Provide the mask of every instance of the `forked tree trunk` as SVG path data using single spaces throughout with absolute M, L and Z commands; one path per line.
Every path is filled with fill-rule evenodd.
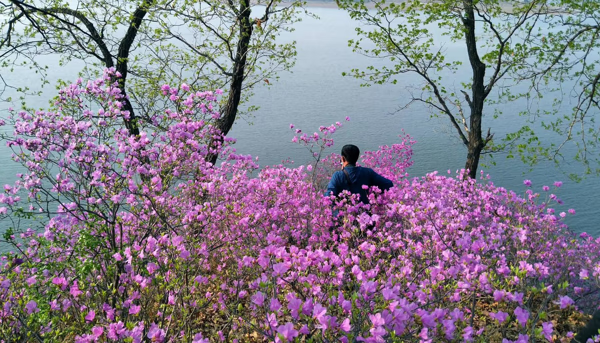
M 97 46 L 102 56 L 102 61 L 107 69 L 113 67 L 121 74 L 121 78 L 117 79 L 118 85 L 124 97 L 124 109 L 129 112 L 129 119 L 123 118 L 125 126 L 128 130 L 130 134 L 135 136 L 139 135 L 139 127 L 133 107 L 130 101 L 126 96 L 125 85 L 128 72 L 128 57 L 131 49 L 143 20 L 151 4 L 150 0 L 143 1 L 133 14 L 127 31 L 120 43 L 118 52 L 116 58 L 116 67 L 114 62 L 113 57 L 107 46 L 103 36 L 96 28 L 92 22 L 82 12 L 67 7 L 49 8 L 39 8 L 27 3 L 16 0 L 12 0 L 12 3 L 22 12 L 16 16 L 17 19 L 28 14 L 37 12 L 54 19 L 76 30 L 84 31 L 82 27 L 78 26 L 75 21 L 81 22 L 85 27 L 90 38 Z M 59 15 L 64 15 L 73 18 L 73 21 L 64 19 Z M 29 16 L 29 20 L 33 20 Z
M 475 31 L 475 17 L 474 13 L 473 0 L 463 0 L 465 15 L 463 19 L 463 24 L 465 28 L 465 38 L 469 60 L 472 70 L 472 97 L 469 102 L 470 112 L 470 125 L 468 137 L 468 150 L 465 168 L 469 171 L 468 175 L 472 178 L 476 178 L 481 152 L 485 146 L 485 142 L 482 136 L 482 120 L 484 103 L 486 96 L 484 83 L 486 67 L 481 61 L 478 55 Z
M 225 135 L 230 131 L 235 121 L 241 99 L 241 95 L 242 91 L 248 52 L 253 31 L 253 21 L 250 19 L 251 9 L 249 5 L 249 0 L 241 0 L 238 19 L 240 23 L 238 43 L 236 49 L 236 54 L 233 69 L 233 74 L 230 85 L 227 101 L 221 110 L 220 117 L 216 124 L 221 133 Z M 207 156 L 207 161 L 215 164 L 219 154 L 211 154 Z

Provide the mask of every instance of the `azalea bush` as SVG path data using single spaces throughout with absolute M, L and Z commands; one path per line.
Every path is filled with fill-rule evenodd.
M 238 155 L 232 147 L 233 140 L 220 134 L 211 123 L 220 116 L 214 110 L 219 92 L 190 92 L 186 86 L 161 88 L 171 109 L 142 124 L 142 134 L 132 137 L 119 124 L 128 113 L 123 109 L 114 71 L 107 70 L 104 78 L 86 83 L 80 81 L 61 91 L 54 108 L 42 113 L 12 112 L 6 122 L 14 127 L 14 135 L 4 137 L 24 171 L 0 196 L 0 215 L 8 229 L 2 241 L 13 248 L 0 259 L 0 341 L 153 342 L 351 342 L 466 341 L 489 342 L 568 341 L 584 317 L 581 312 L 599 306 L 600 241 L 586 234 L 574 235 L 560 220 L 569 213 L 555 214 L 550 204 L 559 200 L 546 186 L 547 197 L 528 189 L 522 196 L 482 180 L 432 173 L 422 178 L 409 179 L 406 170 L 411 164 L 411 137 L 400 135 L 401 142 L 364 154 L 361 163 L 394 180 L 395 186 L 384 193 L 372 188 L 367 205 L 351 195 L 323 197 L 323 186 L 340 157 L 321 158 L 326 148 L 333 146 L 332 134 L 343 125 L 338 122 L 310 136 L 295 130 L 294 142 L 305 145 L 313 154 L 314 163 L 300 167 L 272 166 L 260 169 L 251 156 Z M 222 158 L 215 166 L 205 161 L 216 153 Z

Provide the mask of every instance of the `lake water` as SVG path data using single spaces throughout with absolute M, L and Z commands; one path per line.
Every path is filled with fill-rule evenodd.
M 356 144 L 363 150 L 373 150 L 382 145 L 397 142 L 402 129 L 417 141 L 414 147 L 414 164 L 409 173 L 413 176 L 421 176 L 436 170 L 445 173 L 463 168 L 466 158 L 466 149 L 451 129 L 447 118 L 430 118 L 429 111 L 421 106 L 412 106 L 403 111 L 397 112 L 410 96 L 405 86 L 419 83 L 418 78 L 409 74 L 403 75 L 396 85 L 379 85 L 368 87 L 360 87 L 361 82 L 350 77 L 343 77 L 341 73 L 375 64 L 380 65 L 386 61 L 374 60 L 352 52 L 346 41 L 356 37 L 353 29 L 356 25 L 345 12 L 334 8 L 310 8 L 321 20 L 309 18 L 303 20 L 287 38 L 296 40 L 298 53 L 296 65 L 291 73 L 282 73 L 280 81 L 269 88 L 258 89 L 252 103 L 261 106 L 254 118 L 249 118 L 253 125 L 243 120 L 237 122 L 229 135 L 238 138 L 237 151 L 259 156 L 261 164 L 275 164 L 288 157 L 297 162 L 307 161 L 310 157 L 306 149 L 290 142 L 293 135 L 288 124 L 293 123 L 305 132 L 315 132 L 320 125 L 328 125 L 349 116 L 352 120 L 333 136 L 338 144 L 336 150 L 346 143 Z M 526 189 L 522 180 L 531 179 L 535 191 L 542 192 L 542 185 L 552 185 L 555 180 L 564 181 L 563 186 L 555 192 L 565 203 L 556 210 L 576 209 L 576 215 L 567 217 L 566 221 L 574 231 L 591 233 L 597 237 L 600 233 L 600 226 L 596 220 L 600 183 L 598 178 L 590 178 L 580 183 L 569 181 L 564 173 L 549 162 L 540 163 L 532 171 L 519 160 L 507 159 L 505 154 L 494 155 L 495 165 L 479 169 L 491 175 L 491 180 L 497 185 L 523 193 Z M 490 116 L 484 118 L 484 128 L 492 127 L 497 137 L 516 128 L 513 123 L 524 123 L 524 118 L 517 116 L 524 103 L 505 104 L 503 109 L 506 115 L 494 121 Z M 467 59 L 464 44 L 446 42 L 446 55 Z M 570 172 L 582 168 L 575 163 L 565 162 L 563 169 Z M 557 141 L 561 138 L 545 132 L 544 138 Z M 455 77 L 449 78 L 459 85 L 460 80 Z
M 261 107 L 252 117 L 238 120 L 229 135 L 238 139 L 236 146 L 239 152 L 259 156 L 261 165 L 275 164 L 290 158 L 298 163 L 308 161 L 310 156 L 307 150 L 291 142 L 292 134 L 288 124 L 293 123 L 305 132 L 315 132 L 319 126 L 343 121 L 347 115 L 352 119 L 333 137 L 338 144 L 335 151 L 344 144 L 351 143 L 358 145 L 362 151 L 376 149 L 379 145 L 396 143 L 402 128 L 417 141 L 414 147 L 414 165 L 409 171 L 412 176 L 421 176 L 436 170 L 445 174 L 448 169 L 453 173 L 464 166 L 467 151 L 450 128 L 447 118 L 430 118 L 427 108 L 413 106 L 398 113 L 398 108 L 406 103 L 409 96 L 406 86 L 416 84 L 419 80 L 411 75 L 404 75 L 396 85 L 360 87 L 360 81 L 341 75 L 353 68 L 362 68 L 373 64 L 382 65 L 387 61 L 376 61 L 354 53 L 347 45 L 347 40 L 355 37 L 354 29 L 356 25 L 345 12 L 333 8 L 311 7 L 311 11 L 321 19 L 306 18 L 296 26 L 296 31 L 282 37 L 283 40 L 296 40 L 298 53 L 296 65 L 290 73 L 280 73 L 281 78 L 270 87 L 258 87 L 250 103 Z M 599 178 L 590 178 L 580 183 L 569 181 L 562 171 L 549 162 L 540 163 L 531 171 L 518 160 L 507 160 L 504 155 L 499 154 L 494 157 L 497 165 L 479 168 L 490 175 L 494 184 L 524 193 L 523 179 L 532 179 L 534 190 L 541 192 L 542 185 L 549 185 L 558 180 L 564 181 L 564 186 L 555 193 L 565 202 L 564 206 L 556 207 L 560 212 L 573 207 L 578 213 L 574 216 L 568 216 L 566 222 L 576 232 L 587 232 L 596 236 L 600 235 L 600 227 L 596 220 L 598 201 L 596 196 L 600 191 Z M 512 125 L 525 122 L 517 114 L 524 103 L 515 103 L 502 106 L 506 115 L 496 120 L 484 117 L 484 128 L 492 127 L 497 137 L 516 128 Z M 0 168 L 0 183 L 12 182 L 18 167 L 5 162 Z M 2 75 L 8 80 L 18 80 L 32 84 L 36 83 L 37 76 L 25 72 Z M 445 47 L 447 56 L 466 57 L 464 45 L 447 43 Z M 70 77 L 78 69 L 71 67 L 51 70 L 50 80 Z M 43 107 L 48 98 L 31 98 L 28 103 Z M 0 147 L 0 158 L 7 162 L 11 153 L 4 147 Z M 581 167 L 574 163 L 565 162 L 563 168 L 569 172 Z M 559 140 L 561 138 L 546 134 L 543 139 Z M 452 77 L 456 85 L 460 85 L 460 78 Z

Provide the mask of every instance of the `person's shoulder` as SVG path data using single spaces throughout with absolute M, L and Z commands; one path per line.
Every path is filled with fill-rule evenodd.
M 337 171 L 335 171 L 332 176 L 333 179 L 338 178 L 343 176 L 343 171 L 339 170 Z

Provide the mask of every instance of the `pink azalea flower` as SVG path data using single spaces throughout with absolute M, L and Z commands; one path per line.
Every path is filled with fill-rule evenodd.
M 471 326 L 467 326 L 464 330 L 462 336 L 465 342 L 469 342 L 473 341 L 473 335 L 474 331 L 472 327 Z
M 350 319 L 349 318 L 345 318 L 340 325 L 340 330 L 347 333 L 348 332 L 350 332 L 352 328 L 350 323 Z
M 91 309 L 85 317 L 85 320 L 88 321 L 93 321 L 95 317 L 95 311 L 92 310 Z
M 519 334 L 518 339 L 514 342 L 517 343 L 528 343 L 529 341 L 529 335 Z
M 529 313 L 528 311 L 521 308 L 522 307 L 517 307 L 514 311 L 514 313 L 518 321 L 521 325 L 523 327 L 525 327 L 527 323 L 527 321 L 529 317 Z
M 39 312 L 39 310 L 35 301 L 31 300 L 26 304 L 26 308 L 27 314 L 31 315 L 32 314 L 38 312 Z
M 302 305 L 302 300 L 299 299 L 294 297 L 290 297 L 289 299 L 288 297 L 288 304 L 287 306 L 293 319 L 298 319 L 299 310 L 301 305 Z
M 343 310 L 347 312 L 351 312 L 352 308 L 352 302 L 348 300 L 344 300 L 341 306 Z
M 70 293 L 73 297 L 77 298 L 79 295 L 83 294 L 83 292 L 79 290 L 77 282 L 74 282 L 71 287 L 70 289 Z
M 26 281 L 28 285 L 28 286 L 32 286 L 33 285 L 37 282 L 35 274 L 34 276 L 28 278 Z
M 67 282 L 65 278 L 63 277 L 55 277 L 54 279 L 53 277 L 52 283 L 58 286 L 60 286 L 60 288 L 64 290 L 66 288 L 67 284 Z
M 551 342 L 552 341 L 553 325 L 551 322 L 546 322 L 542 323 L 542 333 L 547 340 Z
M 302 307 L 302 313 L 306 315 L 310 315 L 313 311 L 313 303 L 312 298 L 309 298 L 309 299 L 305 301 Z
M 93 336 L 97 339 L 97 338 L 101 337 L 104 331 L 104 328 L 96 326 L 94 326 L 91 331 L 92 331 Z
M 52 311 L 56 311 L 60 309 L 60 305 L 59 305 L 57 300 L 56 299 L 52 301 L 48 304 L 50 304 L 50 308 Z
M 320 304 L 319 305 L 318 303 L 314 305 L 313 316 L 315 319 L 319 320 L 326 314 L 327 310 L 327 309 Z
M 149 263 L 148 263 L 146 267 L 148 271 L 151 275 L 159 269 L 159 268 L 155 263 L 151 262 Z
M 442 322 L 444 329 L 446 339 L 450 340 L 454 337 L 455 329 L 456 331 L 455 321 L 451 319 L 447 320 L 442 320 Z
M 116 340 L 120 338 L 121 338 L 121 336 L 125 334 L 126 330 L 125 325 L 120 321 L 117 323 L 111 323 L 109 326 L 107 336 L 109 339 Z
M 199 333 L 194 336 L 192 343 L 210 343 L 210 340 L 206 338 L 203 338 L 203 335 L 200 333 Z
M 275 313 L 269 313 L 267 316 L 267 325 L 272 328 L 274 328 L 278 326 L 278 323 L 277 318 Z
M 288 262 L 281 262 L 283 263 L 278 263 L 273 265 L 274 272 L 273 275 L 276 276 L 282 275 L 289 270 L 290 266 L 290 263 Z
M 251 297 L 251 301 L 258 306 L 262 306 L 265 300 L 265 295 L 261 292 L 259 291 Z
M 436 322 L 435 316 L 432 314 L 427 313 L 423 311 L 424 312 L 420 313 L 421 318 L 422 322 L 425 327 L 432 328 L 436 327 L 437 323 Z
M 566 296 L 559 296 L 559 299 L 558 304 L 559 304 L 561 309 L 567 308 L 568 307 L 574 304 L 574 302 L 570 297 Z
M 131 305 L 129 309 L 128 313 L 132 315 L 136 315 L 140 312 L 141 308 L 141 305 Z
M 310 334 L 310 330 L 309 330 L 307 325 L 304 325 L 299 331 L 300 334 L 306 335 Z
M 498 320 L 499 323 L 503 323 L 508 317 L 508 313 L 501 311 L 496 312 L 498 313 L 494 313 L 492 312 L 489 314 L 491 318 Z
M 282 306 L 278 299 L 276 298 L 272 298 L 270 304 L 270 310 L 274 312 L 280 311 L 279 310 Z
M 289 342 L 293 341 L 294 338 L 298 336 L 298 331 L 294 329 L 294 325 L 293 324 L 289 322 L 283 325 L 282 325 L 277 328 L 277 332 L 280 334 Z
M 153 323 L 150 328 L 148 332 L 147 337 L 153 342 L 163 342 L 165 338 L 165 332 L 164 330 L 159 328 L 158 325 L 157 325 Z

